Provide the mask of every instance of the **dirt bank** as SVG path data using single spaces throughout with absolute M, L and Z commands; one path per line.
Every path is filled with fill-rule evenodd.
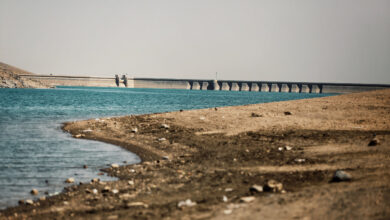
M 33 75 L 33 73 L 20 69 L 4 63 L 0 62 L 0 88 L 50 88 L 50 86 L 38 80 L 26 79 L 20 76 L 21 75 Z
M 94 183 L 68 186 L 63 194 L 35 202 L 31 205 L 23 205 L 0 212 L 0 218 L 14 218 L 49 219 L 58 218 L 87 219 L 284 219 L 390 219 L 390 213 L 390 102 L 390 90 L 377 91 L 322 98 L 242 106 L 101 119 L 66 123 L 63 129 L 71 133 L 76 137 L 102 141 L 118 145 L 138 154 L 144 161 L 140 164 L 104 169 L 111 175 L 119 177 L 119 181 L 103 183 Z M 334 171 L 342 169 L 353 177 L 350 181 L 331 183 Z

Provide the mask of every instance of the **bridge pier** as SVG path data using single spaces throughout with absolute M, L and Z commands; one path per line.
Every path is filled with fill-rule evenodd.
M 257 83 L 251 83 L 250 91 L 253 91 L 258 92 L 260 88 L 259 87 Z
M 220 90 L 221 88 L 221 87 L 217 80 L 214 80 L 213 83 L 213 90 Z
M 221 90 L 228 91 L 230 90 L 230 87 L 228 83 L 227 82 L 223 82 L 221 88 Z
M 241 83 L 240 87 L 240 91 L 250 91 L 250 87 L 249 87 L 248 83 Z
M 238 83 L 233 82 L 231 85 L 231 89 L 229 90 L 234 91 L 240 91 L 240 88 Z
M 290 91 L 290 86 L 287 84 L 282 84 L 280 89 L 280 93 L 281 92 L 289 93 Z
M 320 87 L 317 85 L 312 85 L 311 92 L 312 93 L 320 93 Z
M 271 92 L 279 92 L 280 89 L 278 84 L 271 84 Z
M 266 83 L 262 83 L 261 86 L 261 92 L 270 92 L 270 88 L 268 84 Z
M 291 90 L 290 91 L 294 93 L 299 93 L 300 92 L 300 88 L 298 84 L 292 84 L 291 86 Z
M 310 89 L 309 85 L 303 84 L 301 86 L 301 93 L 310 93 Z
M 200 90 L 200 86 L 199 82 L 195 81 L 192 83 L 191 91 L 192 90 Z
M 202 82 L 201 86 L 201 90 L 208 90 L 209 83 L 207 82 Z

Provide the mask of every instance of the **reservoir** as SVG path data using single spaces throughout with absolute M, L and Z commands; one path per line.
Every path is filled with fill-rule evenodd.
M 61 130 L 62 123 L 69 121 L 134 114 L 141 114 L 215 107 L 241 105 L 301 99 L 328 96 L 332 94 L 252 92 L 181 90 L 154 89 L 75 87 L 61 87 L 54 89 L 0 89 L 0 209 L 16 205 L 19 199 L 37 198 L 29 194 L 30 190 L 34 188 L 38 189 L 40 193 L 38 197 L 46 194 L 51 195 L 61 192 L 65 185 L 64 181 L 71 176 L 77 182 L 88 182 L 93 178 L 99 178 L 104 181 L 115 180 L 107 176 L 98 176 L 99 170 L 113 163 L 123 164 L 140 163 L 139 157 L 116 146 L 95 141 L 75 139 Z M 88 168 L 84 169 L 85 164 Z

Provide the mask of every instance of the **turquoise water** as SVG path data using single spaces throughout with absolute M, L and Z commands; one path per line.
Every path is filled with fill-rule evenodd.
M 120 148 L 112 145 L 93 141 L 75 139 L 60 129 L 62 122 L 84 119 L 112 116 L 172 111 L 176 111 L 180 109 L 192 109 L 249 104 L 328 96 L 329 94 L 266 93 L 256 92 L 206 91 L 111 88 L 77 87 L 61 87 L 54 89 L 0 89 L 0 208 L 15 205 L 19 199 L 35 198 L 28 193 L 33 188 L 39 189 L 40 193 L 37 197 L 43 196 L 45 192 L 52 194 L 60 192 L 65 185 L 64 180 L 69 177 L 74 177 L 77 182 L 87 182 L 96 177 L 106 180 L 113 180 L 106 176 L 97 176 L 98 170 L 112 163 L 137 163 L 141 160 L 135 155 Z M 88 169 L 82 169 L 84 164 L 88 165 Z

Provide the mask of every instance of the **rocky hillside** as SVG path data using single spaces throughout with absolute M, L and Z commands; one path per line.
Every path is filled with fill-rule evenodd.
M 20 77 L 20 75 L 30 74 L 34 74 L 33 73 L 20 69 L 4 63 L 0 62 L 0 88 L 49 88 L 49 86 L 37 80 L 33 80 L 27 79 Z

